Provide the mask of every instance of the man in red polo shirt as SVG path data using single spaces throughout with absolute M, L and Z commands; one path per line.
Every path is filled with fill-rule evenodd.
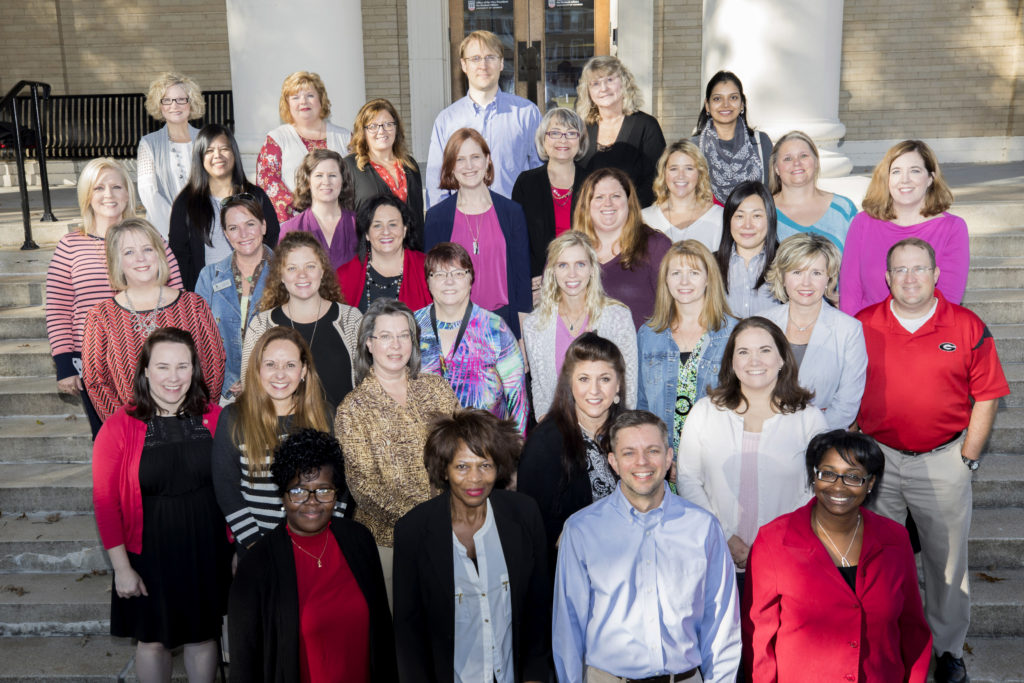
M 911 238 L 897 243 L 888 251 L 886 279 L 892 294 L 884 301 L 864 309 L 856 316 L 863 326 L 868 355 L 867 381 L 858 419 L 859 427 L 878 441 L 887 461 L 874 506 L 877 512 L 902 523 L 910 510 L 919 530 L 925 591 L 925 610 L 938 660 L 935 675 L 936 683 L 968 681 L 961 654 L 970 619 L 967 567 L 967 543 L 972 511 L 971 472 L 976 469 L 993 424 L 999 398 L 1010 393 L 989 329 L 971 310 L 949 303 L 935 287 L 939 274 L 932 246 L 921 239 Z

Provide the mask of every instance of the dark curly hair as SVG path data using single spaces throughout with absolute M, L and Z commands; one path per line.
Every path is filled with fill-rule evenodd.
M 497 473 L 495 487 L 500 488 L 507 486 L 516 469 L 522 445 L 517 426 L 510 420 L 503 420 L 486 411 L 479 409 L 463 409 L 450 416 L 440 416 L 433 421 L 424 449 L 423 459 L 431 485 L 442 490 L 448 490 L 447 469 L 462 445 L 479 457 L 492 459 Z
M 390 194 L 382 194 L 368 200 L 361 205 L 357 214 L 356 223 L 357 255 L 364 264 L 369 257 L 371 249 L 368 236 L 370 228 L 375 218 L 377 210 L 383 206 L 389 206 L 394 208 L 399 212 L 401 221 L 405 229 L 405 234 L 402 245 L 404 249 L 419 249 L 416 232 L 413 228 L 413 214 L 406 204 Z
M 282 497 L 292 478 L 315 475 L 323 466 L 331 465 L 333 473 L 332 481 L 338 492 L 339 500 L 346 489 L 346 482 L 341 448 L 337 439 L 328 433 L 308 428 L 297 431 L 284 439 L 275 450 L 270 468 L 271 476 Z

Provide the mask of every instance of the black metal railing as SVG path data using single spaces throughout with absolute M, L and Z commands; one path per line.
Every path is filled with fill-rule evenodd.
M 28 149 L 28 138 L 34 138 L 36 155 L 38 162 L 44 209 L 41 221 L 56 221 L 51 208 L 48 179 L 46 168 L 46 134 L 41 118 L 41 111 L 45 109 L 45 103 L 50 96 L 51 86 L 41 82 L 21 80 L 0 99 L 0 114 L 7 114 L 12 122 L 10 136 L 17 168 L 24 232 L 24 240 L 21 250 L 39 249 L 32 236 L 30 212 L 24 161 Z M 29 112 L 35 129 L 26 129 L 21 124 L 22 120 L 29 122 Z M 19 99 L 18 94 L 26 88 L 31 92 L 30 97 Z M 23 115 L 19 105 L 23 102 L 27 105 Z

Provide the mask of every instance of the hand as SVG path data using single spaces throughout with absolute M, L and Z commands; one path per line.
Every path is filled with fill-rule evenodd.
M 739 569 L 745 569 L 750 548 L 738 537 L 734 535 L 729 538 L 727 543 L 735 565 Z
M 229 393 L 233 396 L 237 397 L 241 393 L 242 389 L 242 384 L 240 380 L 233 383 L 229 389 Z
M 114 582 L 117 595 L 122 598 L 129 598 L 143 596 L 148 596 L 148 592 L 139 574 L 133 569 L 129 567 L 119 571 L 115 569 Z
M 74 395 L 78 394 L 84 390 L 84 386 L 82 382 L 81 377 L 76 374 L 57 381 L 57 388 L 60 393 Z

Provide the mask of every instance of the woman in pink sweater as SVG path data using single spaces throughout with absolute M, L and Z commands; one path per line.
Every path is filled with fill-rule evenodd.
M 892 245 L 908 237 L 918 237 L 930 243 L 936 252 L 936 266 L 939 272 L 937 287 L 950 302 L 959 304 L 964 294 L 970 262 L 968 229 L 963 219 L 947 212 L 953 201 L 952 193 L 943 179 L 934 152 L 921 140 L 906 140 L 892 147 L 874 170 L 860 213 L 853 219 L 846 241 L 840 275 L 840 310 L 852 316 L 867 306 L 882 301 L 888 296 L 886 255 Z

